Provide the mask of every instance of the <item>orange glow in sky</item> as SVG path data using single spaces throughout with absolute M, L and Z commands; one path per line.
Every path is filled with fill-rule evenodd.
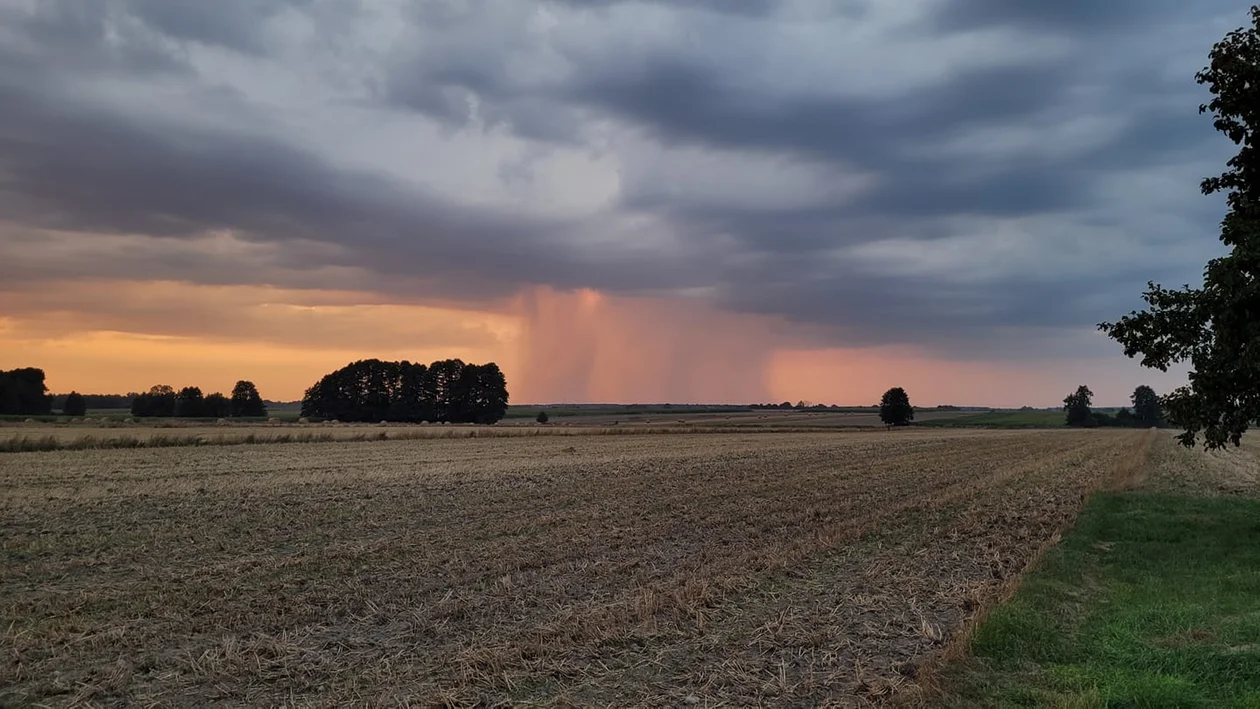
M 943 361 L 907 349 L 809 348 L 793 341 L 791 326 L 771 318 L 727 313 L 685 298 L 621 298 L 589 290 L 566 293 L 538 287 L 491 307 L 472 308 L 387 302 L 365 292 L 294 290 L 255 286 L 209 286 L 167 282 L 72 282 L 28 293 L 9 294 L 8 314 L 0 320 L 0 368 L 40 366 L 54 392 L 126 393 L 164 384 L 227 392 L 238 378 L 256 381 L 266 399 L 295 400 L 322 375 L 353 360 L 372 357 L 426 362 L 452 356 L 475 362 L 496 361 L 505 370 L 514 403 L 589 402 L 622 403 L 686 402 L 741 403 L 808 400 L 817 403 L 872 404 L 889 386 L 904 386 L 920 405 L 1054 405 L 1063 391 L 1099 378 L 1097 363 L 1058 362 L 1035 371 L 1025 366 Z M 1150 378 L 1149 373 L 1128 371 L 1134 385 Z

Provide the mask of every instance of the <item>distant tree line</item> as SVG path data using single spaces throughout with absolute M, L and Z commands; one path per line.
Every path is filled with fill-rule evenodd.
M 246 380 L 236 382 L 230 397 L 217 392 L 205 396 L 199 387 L 185 387 L 177 391 L 169 385 L 157 385 L 145 393 L 133 395 L 130 406 L 131 414 L 138 417 L 221 418 L 234 417 L 266 417 L 267 409 L 254 383 Z
M 499 421 L 506 414 L 509 397 L 504 376 L 495 362 L 482 365 L 466 363 L 459 359 L 440 360 L 427 365 L 405 361 L 396 362 L 368 359 L 353 362 L 325 376 L 304 393 L 301 416 L 346 421 L 441 422 L 490 424 Z
M 59 394 L 52 397 L 52 405 L 55 410 L 59 410 L 68 415 L 85 415 L 81 413 L 72 413 L 67 410 L 68 400 L 71 396 L 75 396 L 82 400 L 85 411 L 89 409 L 129 409 L 134 398 L 139 395 L 138 393 L 120 394 L 81 394 L 76 391 L 69 394 Z
M 863 407 L 819 404 L 801 400 L 794 404 L 789 401 L 785 401 L 781 403 L 756 403 L 746 406 L 752 410 L 786 410 L 809 411 L 850 410 Z M 966 410 L 984 410 L 984 407 L 962 407 L 955 405 L 938 405 L 929 409 L 919 406 L 919 410 L 947 411 L 956 412 Z
M 1133 427 L 1144 428 L 1165 426 L 1166 422 L 1160 398 L 1150 386 L 1139 385 L 1130 396 L 1134 409 L 1122 408 L 1113 416 L 1103 412 L 1092 411 L 1092 401 L 1093 393 L 1087 386 L 1081 385 L 1071 394 L 1065 397 L 1063 409 L 1066 414 L 1066 425 L 1074 427 Z
M 754 410 L 807 410 L 818 411 L 839 409 L 844 408 L 836 404 L 829 405 L 812 403 L 802 400 L 794 404 L 788 400 L 778 404 L 772 403 L 757 403 L 749 405 L 748 408 Z
M 48 396 L 45 381 L 45 372 L 41 369 L 27 367 L 0 372 L 0 414 L 9 415 L 46 415 L 52 413 L 52 399 Z

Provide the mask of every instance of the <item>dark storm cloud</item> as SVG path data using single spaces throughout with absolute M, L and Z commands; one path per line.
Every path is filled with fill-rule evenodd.
M 1094 0 L 1023 0 L 1017 3 L 1004 0 L 945 0 L 936 7 L 930 16 L 932 22 L 938 29 L 963 30 L 1000 25 L 1012 25 L 1034 30 L 1068 31 L 1075 33 L 1105 32 L 1127 25 L 1167 24 L 1181 13 L 1202 12 L 1202 7 L 1195 3 L 1187 3 L 1180 0 L 1109 0 L 1102 2 Z
M 105 71 L 132 81 L 158 74 L 211 103 L 217 90 L 242 104 L 242 116 L 263 125 L 268 110 L 197 74 L 189 47 L 207 45 L 260 59 L 271 53 L 265 26 L 291 14 L 327 12 L 328 3 L 282 0 L 81 2 L 50 0 L 33 11 L 8 8 L 0 1 L 0 80 L 0 217 L 28 228 L 185 238 L 225 229 L 260 243 L 320 242 L 336 250 L 285 251 L 289 271 L 332 265 L 368 269 L 397 289 L 404 276 L 453 296 L 499 295 L 530 283 L 634 293 L 705 287 L 723 307 L 835 327 L 847 343 L 916 343 L 972 353 L 992 346 L 1001 328 L 1086 327 L 1127 310 L 1149 276 L 1193 281 L 1200 267 L 1106 262 L 1066 273 L 901 270 L 845 256 L 845 249 L 892 239 L 919 246 L 975 235 L 1002 220 L 1017 224 L 1110 225 L 1118 236 L 1150 225 L 1110 206 L 1109 177 L 1127 172 L 1169 173 L 1193 192 L 1198 178 L 1188 167 L 1225 151 L 1200 115 L 1193 73 L 1221 32 L 1246 18 L 1230 3 L 1119 2 L 943 0 L 924 19 L 887 28 L 890 55 L 874 42 L 870 54 L 824 71 L 802 64 L 817 87 L 758 71 L 766 43 L 778 42 L 794 6 L 767 0 L 649 3 L 656 14 L 672 10 L 678 42 L 639 42 L 631 25 L 620 42 L 562 41 L 540 53 L 516 3 L 421 3 L 405 14 L 419 37 L 379 64 L 382 109 L 418 112 L 453 127 L 471 124 L 474 104 L 481 122 L 551 146 L 586 146 L 591 121 L 609 121 L 670 151 L 698 148 L 738 155 L 770 155 L 869 176 L 871 185 L 848 199 L 751 205 L 741 197 L 694 199 L 684 190 L 656 189 L 650 163 L 639 183 L 626 179 L 615 207 L 594 217 L 546 218 L 499 209 L 462 207 L 364 168 L 351 170 L 265 131 L 216 130 L 101 105 L 76 92 L 73 84 Z M 1068 41 L 1068 51 L 1005 58 L 964 63 L 912 82 L 884 64 L 933 66 L 935 39 L 962 36 L 983 56 L 992 37 L 971 30 L 1014 32 Z M 566 0 L 544 4 L 555 13 L 593 7 L 583 20 L 615 36 L 637 5 L 629 0 Z M 674 245 L 649 248 L 603 238 L 626 216 L 653 216 Z M 1093 115 L 1112 120 L 1112 128 L 1086 127 L 1079 146 L 1038 143 L 1035 135 Z M 1222 11 L 1237 13 L 1227 26 L 1195 24 L 1192 62 L 1166 45 L 1186 20 Z M 880 90 L 844 89 L 846 78 L 887 72 Z M 874 5 L 836 5 L 847 23 L 871 22 Z M 544 71 L 531 64 L 540 56 L 563 63 L 563 71 Z M 1192 217 L 1209 233 L 1216 217 L 1196 208 Z M 514 180 L 530 180 L 527 168 L 499 167 Z M 729 42 L 750 42 L 747 53 L 716 51 Z M 320 38 L 338 28 L 312 18 Z M 1057 245 L 1030 240 L 1031 248 L 1053 253 Z M 1141 203 L 1140 195 L 1124 195 L 1125 211 Z M 170 259 L 150 268 L 189 269 Z M 1167 208 L 1152 196 L 1147 212 Z M 513 13 L 494 28 L 496 13 Z
M 313 240 L 341 245 L 346 252 L 339 265 L 367 267 L 387 273 L 402 271 L 421 277 L 454 273 L 467 263 L 467 236 L 488 255 L 481 263 L 506 292 L 520 283 L 509 278 L 517 240 L 543 248 L 541 232 L 555 224 L 531 224 L 516 218 L 459 209 L 419 197 L 375 175 L 335 170 L 311 154 L 272 141 L 230 134 L 135 125 L 120 116 L 86 110 L 72 100 L 55 98 L 0 83 L 0 172 L 7 176 L 0 192 L 0 210 L 8 220 L 35 227 L 78 232 L 187 238 L 230 229 L 245 239 L 264 241 Z M 140 275 L 160 278 L 164 263 Z M 325 264 L 319 260 L 306 265 L 312 269 Z M 326 260 L 326 251 L 311 256 Z
M 130 16 L 118 16 L 108 3 L 65 0 L 42 0 L 26 10 L 0 3 L 0 29 L 8 31 L 0 33 L 0 70 L 11 76 L 22 76 L 29 81 L 39 81 L 52 71 L 88 75 L 112 71 L 134 76 L 187 71 L 188 67 L 173 44 Z
M 769 15 L 778 4 L 778 0 L 648 0 L 652 2 L 680 9 L 698 9 L 717 12 L 756 16 Z M 631 0 L 553 0 L 556 4 L 570 6 L 576 8 L 602 8 L 628 4 L 633 4 Z
M 568 89 L 568 98 L 634 119 L 670 142 L 696 142 L 735 147 L 791 150 L 809 156 L 828 156 L 868 164 L 898 159 L 895 142 L 898 138 L 931 139 L 973 122 L 1017 120 L 1055 103 L 1066 88 L 1073 66 L 1014 66 L 975 71 L 915 94 L 883 99 L 782 97 L 733 85 L 725 68 L 701 67 L 681 59 L 661 57 L 638 67 L 619 68 L 618 73 L 586 75 Z
M 501 297 L 530 282 L 578 288 L 590 277 L 619 289 L 680 287 L 685 284 L 670 267 L 659 267 L 647 278 L 621 272 L 612 262 L 579 255 L 553 237 L 583 225 L 457 207 L 406 189 L 379 175 L 335 169 L 317 156 L 270 139 L 160 124 L 139 125 L 120 114 L 88 108 L 73 98 L 16 84 L 12 76 L 0 73 L 0 202 L 0 216 L 27 228 L 116 235 L 137 234 L 177 239 L 199 237 L 217 230 L 230 230 L 243 239 L 264 242 L 320 242 L 343 247 L 331 262 L 328 250 L 292 249 L 279 267 L 314 271 L 326 265 L 366 268 L 383 276 L 415 278 L 417 290 L 464 298 Z M 214 276 L 185 261 L 190 256 L 173 251 L 147 263 L 131 260 L 132 276 L 167 279 L 195 271 L 200 281 L 224 284 L 249 283 L 230 270 Z M 242 268 L 256 279 L 258 269 Z
M 310 0 L 214 0 L 210 2 L 203 0 L 125 0 L 125 4 L 132 14 L 157 30 L 176 39 L 196 41 L 254 53 L 263 53 L 266 48 L 260 25 L 289 6 L 302 7 L 310 4 Z

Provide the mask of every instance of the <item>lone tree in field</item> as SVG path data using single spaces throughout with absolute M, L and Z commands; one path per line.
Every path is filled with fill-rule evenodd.
M 882 397 L 880 405 L 880 420 L 890 426 L 901 426 L 909 424 L 914 418 L 914 412 L 909 400 L 908 395 L 902 387 L 894 387 L 885 392 Z
M 1091 410 L 1093 393 L 1086 385 L 1080 385 L 1075 392 L 1067 396 L 1064 400 L 1064 411 L 1066 411 L 1066 425 L 1071 426 L 1090 426 L 1094 421 Z
M 549 417 L 545 410 L 540 411 L 536 418 L 536 422 L 540 424 L 545 424 L 549 422 Z
M 1159 397 L 1150 386 L 1140 385 L 1134 391 L 1131 398 L 1133 405 L 1133 416 L 1141 424 L 1147 426 L 1159 426 L 1163 421 L 1163 412 Z
M 1141 356 L 1141 365 L 1165 371 L 1176 363 L 1190 361 L 1189 386 L 1179 388 L 1162 399 L 1168 420 L 1184 430 L 1178 438 L 1186 447 L 1193 447 L 1201 433 L 1206 449 L 1239 446 L 1242 433 L 1260 417 L 1260 267 L 1260 7 L 1251 6 L 1251 28 L 1243 27 L 1227 34 L 1209 53 L 1209 65 L 1196 75 L 1196 82 L 1207 86 L 1214 98 L 1200 107 L 1200 113 L 1212 113 L 1214 127 L 1241 148 L 1221 175 L 1205 179 L 1200 186 L 1205 195 L 1224 191 L 1228 208 L 1219 237 L 1231 252 L 1206 263 L 1203 288 L 1168 290 L 1150 281 L 1143 297 L 1149 308 L 1141 312 L 1133 311 L 1115 323 L 1101 323 L 1098 328 L 1123 345 L 1127 357 Z
M 237 382 L 233 389 L 230 400 L 230 412 L 232 417 L 265 417 L 267 413 L 264 403 L 255 385 L 249 381 L 242 380 Z
M 76 391 L 72 391 L 68 396 L 63 407 L 63 415 L 78 417 L 85 416 L 87 411 L 86 402 L 83 396 Z

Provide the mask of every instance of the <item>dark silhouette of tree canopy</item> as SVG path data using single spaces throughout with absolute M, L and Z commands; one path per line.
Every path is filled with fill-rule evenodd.
M 301 416 L 348 421 L 374 421 L 476 423 L 488 424 L 498 422 L 507 412 L 508 396 L 505 377 L 495 362 L 483 365 L 467 364 L 458 359 L 443 360 L 427 365 L 405 361 L 397 362 L 368 359 L 353 362 L 327 375 L 306 391 L 302 403 Z
M 268 414 L 265 405 L 254 383 L 250 381 L 242 380 L 237 382 L 233 388 L 230 400 L 230 415 L 234 417 L 264 417 Z
M 1251 6 L 1251 25 L 1229 33 L 1211 49 L 1208 66 L 1196 75 L 1196 81 L 1207 86 L 1213 97 L 1199 112 L 1213 114 L 1215 128 L 1240 147 L 1221 175 L 1205 179 L 1200 187 L 1205 195 L 1224 191 L 1228 203 L 1219 238 L 1231 251 L 1225 256 L 1207 262 L 1202 289 L 1169 290 L 1150 281 L 1143 297 L 1149 307 L 1141 312 L 1133 311 L 1115 323 L 1100 323 L 1099 328 L 1122 345 L 1128 357 L 1141 356 L 1141 365 L 1165 371 L 1175 363 L 1190 361 L 1189 386 L 1180 387 L 1161 400 L 1169 421 L 1185 430 L 1178 438 L 1183 445 L 1193 447 L 1201 433 L 1205 448 L 1213 449 L 1240 443 L 1242 433 L 1260 416 L 1260 295 L 1260 7 Z
M 133 398 L 131 408 L 132 415 L 139 417 L 169 417 L 175 415 L 177 406 L 177 395 L 173 387 L 166 385 L 155 385 L 147 393 L 141 394 Z
M 219 392 L 215 392 L 205 397 L 203 404 L 203 416 L 215 418 L 225 418 L 231 416 L 231 404 L 230 399 Z
M 881 398 L 880 409 L 880 420 L 890 426 L 908 425 L 914 418 L 914 412 L 909 400 L 908 395 L 902 387 L 894 387 L 885 392 Z
M 175 415 L 179 417 L 194 418 L 206 416 L 204 396 L 199 387 L 185 387 L 179 391 L 176 397 L 176 404 Z
M 237 382 L 232 400 L 218 392 L 204 396 L 200 387 L 184 387 L 177 392 L 173 387 L 165 385 L 154 386 L 146 393 L 133 395 L 131 401 L 131 414 L 138 417 L 177 417 L 195 418 L 202 417 L 225 418 L 231 416 L 266 416 L 266 409 L 253 384 L 247 381 Z
M 549 422 L 549 417 L 545 410 L 540 411 L 536 418 L 536 422 L 540 424 L 545 424 Z
M 20 368 L 0 372 L 0 414 L 19 415 L 46 415 L 52 413 L 52 401 L 47 392 L 44 370 L 37 368 Z
M 1081 384 L 1075 392 L 1067 396 L 1064 400 L 1064 411 L 1066 411 L 1066 422 L 1068 426 L 1091 426 L 1096 424 L 1091 409 L 1093 392 L 1086 386 Z
M 1160 426 L 1163 421 L 1163 412 L 1159 397 L 1150 386 L 1140 385 L 1134 390 L 1131 399 L 1133 406 L 1133 415 L 1140 424 L 1147 426 Z
M 76 391 L 72 391 L 67 397 L 62 409 L 62 415 L 80 417 L 86 415 L 87 409 L 86 401 L 84 397 Z

